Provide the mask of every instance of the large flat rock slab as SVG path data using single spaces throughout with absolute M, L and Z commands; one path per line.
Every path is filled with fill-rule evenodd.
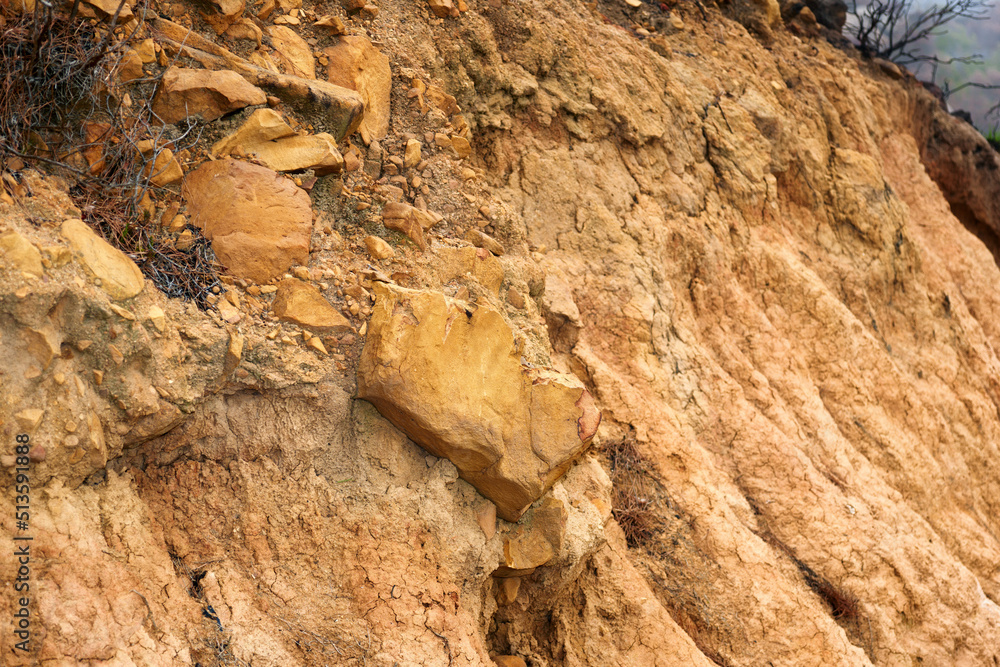
M 497 514 L 513 522 L 561 476 L 592 439 L 602 418 L 592 397 L 576 377 L 522 363 L 510 328 L 498 312 L 481 306 L 473 311 L 466 303 L 439 294 L 376 283 L 376 301 L 358 371 L 358 396 L 372 402 L 380 413 L 428 451 L 454 462 L 461 476 L 497 505 Z
M 206 163 L 186 176 L 182 188 L 192 223 L 198 226 L 212 243 L 215 253 L 230 274 L 262 283 L 282 274 L 294 264 L 305 264 L 308 258 L 312 224 L 312 209 L 308 194 L 288 179 L 268 168 L 234 160 L 225 159 Z

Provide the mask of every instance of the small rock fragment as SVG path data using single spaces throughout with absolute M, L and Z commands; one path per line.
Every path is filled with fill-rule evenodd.
M 407 141 L 404 156 L 404 166 L 407 168 L 411 168 L 416 166 L 420 162 L 422 145 L 421 142 L 415 139 L 411 139 Z
M 471 145 L 467 138 L 457 135 L 451 136 L 451 139 L 453 148 L 458 156 L 463 159 L 468 157 L 471 155 L 472 151 Z
M 504 544 L 503 564 L 493 573 L 496 577 L 516 576 L 529 573 L 536 568 L 546 563 L 559 553 L 564 539 L 568 513 L 562 501 L 548 496 L 543 502 L 541 506 L 529 512 L 518 527 L 509 534 Z
M 505 253 L 502 245 L 490 236 L 478 230 L 470 229 L 467 233 L 465 238 L 470 242 L 477 247 L 485 249 L 497 256 L 501 256 Z
M 487 502 L 485 506 L 477 512 L 476 517 L 478 523 L 483 531 L 488 542 L 496 533 L 496 505 L 491 502 Z
M 500 580 L 499 587 L 499 600 L 500 604 L 507 605 L 511 604 L 516 601 L 522 580 L 518 577 L 508 577 Z
M 30 408 L 20 411 L 14 415 L 21 432 L 30 434 L 34 432 L 40 424 L 45 412 L 43 409 L 35 408 Z
M 124 356 L 117 346 L 113 344 L 109 344 L 108 347 L 109 354 L 116 365 L 121 365 L 124 360 Z
M 133 49 L 128 49 L 122 56 L 118 68 L 117 73 L 122 82 L 126 83 L 145 76 L 143 69 L 143 61 L 137 52 Z
M 496 667 L 527 667 L 526 661 L 522 658 L 518 656 L 504 655 L 499 655 L 492 657 Z
M 395 250 L 384 240 L 375 236 L 368 236 L 364 242 L 369 253 L 373 258 L 378 260 L 389 259 L 395 256 Z
M 147 313 L 147 317 L 157 330 L 161 333 L 165 331 L 166 323 L 166 319 L 164 311 L 158 306 L 155 305 L 150 307 Z
M 324 355 L 327 355 L 328 353 L 320 338 L 318 336 L 314 336 L 309 339 L 306 344 L 309 348 L 310 347 Z
M 445 18 L 453 15 L 453 11 L 457 16 L 457 11 L 452 0 L 428 0 L 428 5 L 433 13 L 440 18 Z
M 194 243 L 193 231 L 185 229 L 178 236 L 174 244 L 177 250 L 183 251 L 189 249 Z
M 512 287 L 508 289 L 507 300 L 511 305 L 520 310 L 524 309 L 526 303 L 524 297 Z
M 156 57 L 154 41 L 152 38 L 148 38 L 135 45 L 134 49 L 143 64 L 150 64 L 156 61 Z
M 347 29 L 346 26 L 341 18 L 334 16 L 325 16 L 315 22 L 314 26 L 320 27 L 325 29 L 334 35 L 343 35 L 347 33 Z
M 317 288 L 294 278 L 286 278 L 278 284 L 277 291 L 271 310 L 279 320 L 294 323 L 318 333 L 339 333 L 352 330 L 349 321 L 342 315 L 322 296 Z
M 0 253 L 4 260 L 0 266 L 6 265 L 16 270 L 37 278 L 42 276 L 44 271 L 41 254 L 33 244 L 16 231 L 8 231 L 0 236 Z

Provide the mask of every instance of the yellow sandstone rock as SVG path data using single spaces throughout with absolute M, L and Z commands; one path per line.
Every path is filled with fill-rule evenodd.
M 306 263 L 308 259 L 313 217 L 309 196 L 288 179 L 267 168 L 239 161 L 226 159 L 206 163 L 186 176 L 181 190 L 187 201 L 190 222 L 200 228 L 211 243 L 220 261 L 232 275 L 249 279 L 262 284 L 282 274 L 293 265 Z
M 91 274 L 100 280 L 101 287 L 115 300 L 129 299 L 137 295 L 144 288 L 144 279 L 141 271 L 131 259 L 98 236 L 93 230 L 79 219 L 68 219 L 62 223 L 61 234 L 66 238 L 74 252 L 82 261 Z
M 563 373 L 522 364 L 511 331 L 500 314 L 483 305 L 469 313 L 463 304 L 435 292 L 415 290 L 375 283 L 376 301 L 358 371 L 358 396 L 373 403 L 383 415 L 431 453 L 448 458 L 458 468 L 460 475 L 496 504 L 499 516 L 513 522 L 565 472 L 594 436 L 601 417 L 590 394 L 577 378 Z
M 364 116 L 358 129 L 365 144 L 384 138 L 388 133 L 390 114 L 391 73 L 388 57 L 376 49 L 367 36 L 341 36 L 337 45 L 325 49 L 323 53 L 328 58 L 327 77 L 329 82 L 358 92 L 364 102 Z
M 33 277 L 41 277 L 44 272 L 41 255 L 38 249 L 29 241 L 16 231 L 8 231 L 0 236 L 0 253 L 3 257 L 3 261 L 0 266 L 9 267 Z
M 339 333 L 350 331 L 352 327 L 347 319 L 322 296 L 316 287 L 294 278 L 288 278 L 279 282 L 272 306 L 272 310 L 279 320 L 293 323 L 316 332 L 328 332 Z

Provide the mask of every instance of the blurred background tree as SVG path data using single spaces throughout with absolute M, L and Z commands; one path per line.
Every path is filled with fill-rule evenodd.
M 943 3 L 924 0 L 874 0 L 863 2 L 852 0 L 845 32 L 854 39 L 862 51 L 873 56 L 885 58 L 907 67 L 920 79 L 936 84 L 944 92 L 951 110 L 963 109 L 969 112 L 974 125 L 985 134 L 993 133 L 995 140 L 1000 123 L 1000 8 L 986 0 L 947 0 Z

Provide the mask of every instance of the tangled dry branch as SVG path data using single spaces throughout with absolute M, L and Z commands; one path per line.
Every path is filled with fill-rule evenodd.
M 70 177 L 74 184 L 69 192 L 81 210 L 83 219 L 138 264 L 148 278 L 167 295 L 194 300 L 203 310 L 213 287 L 220 285 L 213 251 L 197 229 L 191 228 L 193 243 L 180 249 L 156 220 L 151 201 L 159 189 L 155 181 L 168 162 L 160 158 L 169 150 L 174 155 L 194 145 L 198 138 L 197 126 L 181 123 L 177 128 L 160 124 L 150 106 L 160 76 L 134 79 L 126 83 L 117 75 L 129 40 L 144 24 L 145 7 L 136 7 L 137 19 L 126 28 L 116 27 L 124 0 L 106 23 L 78 17 L 78 0 L 68 12 L 57 10 L 50 0 L 38 0 L 34 12 L 18 15 L 3 8 L 0 53 L 0 171 L 16 171 L 19 162 L 33 163 Z
M 852 0 L 851 14 L 856 18 L 848 31 L 855 37 L 862 52 L 870 55 L 887 59 L 901 65 L 908 65 L 920 62 L 932 62 L 940 64 L 981 62 L 981 56 L 975 55 L 941 58 L 935 55 L 921 53 L 920 46 L 930 37 L 943 34 L 946 25 L 957 19 L 984 20 L 989 17 L 989 11 L 993 5 L 983 0 L 947 0 L 942 4 L 914 6 L 914 0 L 873 0 L 859 5 L 858 0 Z
M 612 513 L 624 532 L 628 544 L 633 547 L 641 545 L 651 538 L 657 527 L 657 517 L 653 509 L 653 495 L 646 468 L 646 463 L 636 446 L 634 437 L 630 434 L 618 441 L 613 442 L 606 447 L 609 463 L 612 485 Z

